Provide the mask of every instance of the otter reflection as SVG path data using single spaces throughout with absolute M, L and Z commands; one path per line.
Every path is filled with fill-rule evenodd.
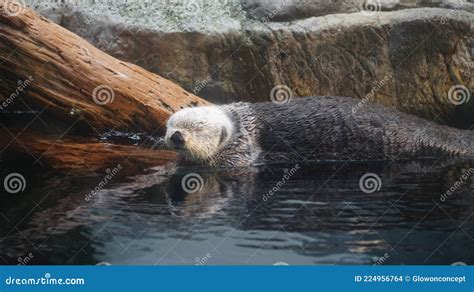
M 216 170 L 196 172 L 189 172 L 193 169 L 180 168 L 170 178 L 166 183 L 164 190 L 166 197 L 166 202 L 172 215 L 180 217 L 197 217 L 204 218 L 221 213 L 224 208 L 228 206 L 229 202 L 233 199 L 235 194 L 254 194 L 255 182 L 258 170 L 254 168 L 250 168 L 218 171 Z
M 396 200 L 393 195 L 399 192 L 408 194 L 396 203 L 401 205 L 406 204 L 407 209 L 412 208 L 411 204 L 430 204 L 434 201 L 443 204 L 456 205 L 465 198 L 452 195 L 448 203 L 442 196 L 442 192 L 449 190 L 466 170 L 473 166 L 469 163 L 449 162 L 434 166 L 431 160 L 399 164 L 370 164 L 370 171 L 380 175 L 381 179 L 381 190 L 373 193 L 366 193 L 360 189 L 360 179 L 368 170 L 368 165 L 363 163 L 349 165 L 339 164 L 311 164 L 298 166 L 290 165 L 279 165 L 223 170 L 180 168 L 158 187 L 165 196 L 165 201 L 171 214 L 180 217 L 210 217 L 217 214 L 222 214 L 228 217 L 249 213 L 249 217 L 238 227 L 245 229 L 277 229 L 283 226 L 289 230 L 298 231 L 305 229 L 319 230 L 327 228 L 335 228 L 339 230 L 353 230 L 353 224 L 340 224 L 344 221 L 361 223 L 360 226 L 374 226 L 382 228 L 387 224 L 402 225 L 410 224 L 413 219 L 412 215 L 404 214 L 402 205 L 399 220 L 389 222 L 375 221 L 378 217 L 362 216 L 370 211 L 374 216 L 383 214 L 385 205 Z M 472 176 L 463 183 L 465 188 L 472 189 Z M 413 176 L 414 173 L 429 173 L 429 176 Z M 464 203 L 459 205 L 455 211 L 462 212 Z M 275 222 L 273 227 L 268 225 L 268 220 Z M 320 221 L 320 217 L 335 219 Z M 418 195 L 419 189 L 423 189 L 422 193 Z M 190 185 L 185 184 L 192 179 Z M 412 191 L 416 196 L 411 195 Z

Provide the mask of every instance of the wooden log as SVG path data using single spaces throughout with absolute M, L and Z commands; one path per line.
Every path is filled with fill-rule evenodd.
M 27 8 L 11 0 L 0 0 L 0 110 L 30 107 L 39 111 L 45 111 L 55 118 L 63 122 L 72 123 L 71 116 L 81 116 L 79 124 L 88 125 L 98 131 L 106 129 L 115 129 L 153 133 L 163 133 L 167 117 L 173 112 L 188 106 L 208 104 L 206 101 L 190 93 L 168 80 L 132 64 L 121 61 L 99 50 L 77 35 L 57 25 Z
M 89 140 L 91 139 L 80 137 L 74 137 L 62 138 L 55 135 L 48 135 L 24 131 L 22 129 L 14 130 L 1 128 L 0 135 L 4 138 L 0 140 L 0 152 L 5 165 L 16 164 L 20 161 L 25 161 L 32 166 L 45 167 L 76 174 L 97 172 L 115 168 L 119 165 L 125 170 L 121 174 L 140 172 L 147 168 L 155 166 L 163 165 L 175 159 L 176 156 L 174 152 L 161 150 L 157 150 L 129 145 L 119 145 Z

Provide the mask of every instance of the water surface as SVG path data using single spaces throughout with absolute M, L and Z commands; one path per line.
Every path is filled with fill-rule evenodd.
M 28 264 L 192 265 L 196 264 L 265 265 L 281 264 L 298 265 L 327 264 L 449 264 L 459 262 L 470 264 L 474 263 L 474 195 L 474 185 L 470 177 L 458 184 L 462 175 L 474 165 L 468 161 L 442 162 L 428 161 L 393 163 L 302 163 L 295 172 L 295 165 L 276 165 L 216 171 L 205 168 L 186 168 L 176 169 L 172 166 L 158 167 L 143 174 L 126 173 L 127 166 L 96 193 L 91 193 L 104 179 L 105 173 L 78 176 L 71 174 L 31 170 L 26 176 L 28 186 L 24 192 L 15 195 L 4 193 L 0 196 L 0 263 L 17 264 L 28 258 Z M 361 177 L 368 173 L 376 174 L 380 179 L 380 189 L 372 193 L 362 191 L 359 184 Z M 196 189 L 183 189 L 183 178 L 192 174 L 198 184 Z M 442 200 L 441 195 L 456 185 L 455 193 Z M 2 169 L 2 177 L 12 171 L 11 167 Z

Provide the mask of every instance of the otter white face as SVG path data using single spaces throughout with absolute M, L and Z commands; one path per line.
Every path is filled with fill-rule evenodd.
M 213 106 L 208 106 L 204 107 L 188 108 L 174 113 L 169 119 L 167 123 L 167 129 L 165 139 L 167 146 L 178 151 L 189 159 L 196 161 L 202 161 L 210 159 L 221 149 L 225 146 L 232 136 L 234 131 L 233 124 L 231 120 L 226 113 L 217 107 Z

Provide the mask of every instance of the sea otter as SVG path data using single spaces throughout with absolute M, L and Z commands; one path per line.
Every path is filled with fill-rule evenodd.
M 168 121 L 165 142 L 171 148 L 177 150 L 187 161 L 214 166 L 236 166 L 280 162 L 294 162 L 312 160 L 400 160 L 420 158 L 474 157 L 474 132 L 447 127 L 373 103 L 360 104 L 356 99 L 343 97 L 310 97 L 293 100 L 285 104 L 277 104 L 272 102 L 252 103 L 235 103 L 226 105 L 189 108 L 181 110 L 173 114 Z

